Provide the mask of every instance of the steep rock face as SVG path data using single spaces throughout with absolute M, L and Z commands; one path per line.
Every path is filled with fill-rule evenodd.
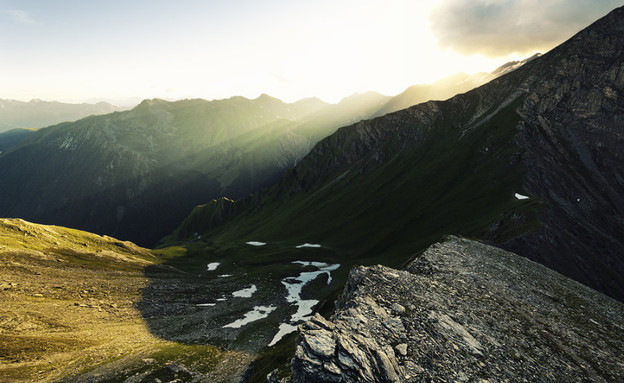
M 613 272 L 620 275 L 624 274 L 624 166 L 624 49 L 624 37 L 623 9 L 618 9 L 595 25 L 580 33 L 530 70 L 539 73 L 541 78 L 531 84 L 524 103 L 518 111 L 523 117 L 514 140 L 523 151 L 522 159 L 524 166 L 523 188 L 530 195 L 538 196 L 548 201 L 539 217 L 543 225 L 540 230 L 517 239 L 504 246 L 523 254 L 532 253 L 530 257 L 556 269 L 561 269 L 558 265 L 566 264 L 566 274 L 619 298 L 623 299 L 624 281 L 620 278 L 601 278 L 596 275 Z
M 624 347 L 624 305 L 527 259 L 499 249 L 469 240 L 451 237 L 444 242 L 432 246 L 402 271 L 381 266 L 357 267 L 352 270 L 343 294 L 338 300 L 336 313 L 328 320 L 317 314 L 313 319 L 300 326 L 296 354 L 292 362 L 292 382 L 412 382 L 435 381 L 480 382 L 486 381 L 535 382 L 569 382 L 573 381 L 614 382 L 624 379 L 624 365 L 620 360 Z

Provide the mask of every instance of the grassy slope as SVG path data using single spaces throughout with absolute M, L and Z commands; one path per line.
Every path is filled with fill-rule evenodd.
M 137 305 L 142 298 L 142 290 L 151 282 L 144 274 L 145 266 L 155 267 L 166 259 L 130 243 L 62 227 L 36 225 L 20 220 L 1 219 L 0 225 L 0 290 L 0 371 L 3 382 L 39 381 L 44 382 L 122 381 L 138 373 L 150 378 L 168 378 L 172 373 L 166 368 L 166 363 L 179 363 L 216 381 L 226 381 L 241 372 L 241 361 L 250 360 L 249 354 L 239 352 L 224 352 L 213 346 L 198 344 L 183 344 L 161 339 L 151 334 Z

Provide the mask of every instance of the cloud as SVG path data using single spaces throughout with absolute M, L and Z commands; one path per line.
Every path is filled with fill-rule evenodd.
M 431 13 L 429 19 L 433 33 L 438 40 L 439 47 L 450 48 L 463 55 L 480 54 L 491 57 L 500 57 L 512 54 L 527 54 L 539 51 L 544 52 L 552 48 L 616 7 L 624 4 L 621 0 L 471 0 L 443 0 Z
M 6 14 L 14 21 L 21 24 L 26 24 L 31 25 L 38 24 L 38 22 L 33 19 L 28 12 L 26 12 L 22 10 L 4 10 L 6 11 L 2 11 L 2 13 Z

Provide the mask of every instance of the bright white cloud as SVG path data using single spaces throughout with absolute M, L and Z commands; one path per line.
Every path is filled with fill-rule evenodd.
M 616 7 L 624 4 L 621 0 L 472 0 L 443 0 L 430 16 L 432 30 L 442 48 L 450 48 L 463 55 L 481 54 L 491 57 L 499 57 L 511 54 L 529 54 L 536 51 L 547 51 L 567 39 L 584 27 Z

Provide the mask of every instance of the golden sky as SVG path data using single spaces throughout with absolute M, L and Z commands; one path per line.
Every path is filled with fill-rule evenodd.
M 341 0 L 289 1 L 282 0 L 178 1 L 53 1 L 5 0 L 0 3 L 0 99 L 39 99 L 78 102 L 106 99 L 119 103 L 146 98 L 225 98 L 236 95 L 254 98 L 263 92 L 290 102 L 313 95 L 329 102 L 336 102 L 350 94 L 372 90 L 392 96 L 417 83 L 427 83 L 458 72 L 490 71 L 506 62 L 549 50 L 612 9 L 624 4 L 624 0 L 587 1 L 583 0 Z

